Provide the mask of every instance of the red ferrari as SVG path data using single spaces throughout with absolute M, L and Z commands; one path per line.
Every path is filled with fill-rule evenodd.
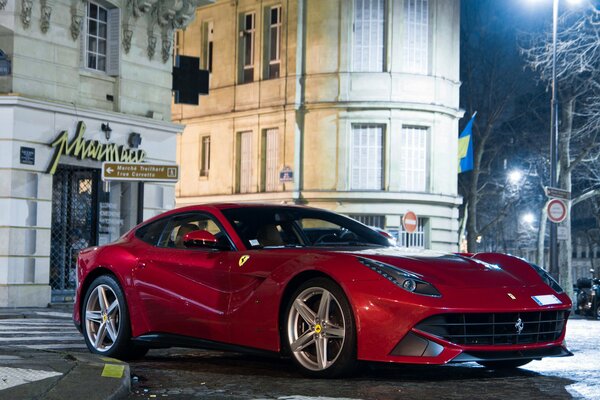
M 249 351 L 290 356 L 303 372 L 316 377 L 333 377 L 350 373 L 358 360 L 421 364 L 476 362 L 488 368 L 514 368 L 543 357 L 571 355 L 564 342 L 566 324 L 572 301 L 544 270 L 521 259 L 501 254 L 486 253 L 462 255 L 427 252 L 411 252 L 392 246 L 385 236 L 347 217 L 323 210 L 299 206 L 215 204 L 174 209 L 139 225 L 114 243 L 81 251 L 78 261 L 78 286 L 73 318 L 91 352 L 119 358 L 141 357 L 152 347 L 180 346 Z

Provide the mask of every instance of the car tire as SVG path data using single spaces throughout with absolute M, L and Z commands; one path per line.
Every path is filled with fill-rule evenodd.
M 282 341 L 284 350 L 300 368 L 303 373 L 311 377 L 326 378 L 331 378 L 349 375 L 354 370 L 356 363 L 356 330 L 352 310 L 349 302 L 341 287 L 331 280 L 326 278 L 315 278 L 305 282 L 296 289 L 287 305 L 283 318 Z
M 131 342 L 131 328 L 127 305 L 123 291 L 115 278 L 109 275 L 103 275 L 96 278 L 87 289 L 82 306 L 81 314 L 82 318 L 82 332 L 88 349 L 93 353 L 125 360 L 143 357 L 149 349 Z
M 596 308 L 595 314 L 595 318 L 598 320 L 600 320 L 600 304 L 598 304 Z
M 488 369 L 498 370 L 505 369 L 514 369 L 522 366 L 532 361 L 532 359 L 521 359 L 517 360 L 513 360 L 491 361 L 482 361 L 477 363 Z

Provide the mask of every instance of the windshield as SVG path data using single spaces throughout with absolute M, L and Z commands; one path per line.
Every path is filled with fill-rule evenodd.
M 296 208 L 274 207 L 245 207 L 241 208 L 221 210 L 222 212 L 234 228 L 241 239 L 248 248 L 280 247 L 300 247 L 313 246 L 317 247 L 360 246 L 389 246 L 387 239 L 368 227 L 354 220 L 344 216 L 323 210 Z

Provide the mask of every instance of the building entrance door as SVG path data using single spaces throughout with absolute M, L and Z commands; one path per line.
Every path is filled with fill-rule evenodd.
M 52 290 L 52 302 L 72 302 L 76 287 L 76 261 L 79 250 L 96 245 L 98 241 L 98 193 L 101 189 L 100 180 L 100 170 L 97 169 L 60 165 L 53 177 L 51 237 L 50 268 L 50 283 Z

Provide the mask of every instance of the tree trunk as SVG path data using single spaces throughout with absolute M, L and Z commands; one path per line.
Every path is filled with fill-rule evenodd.
M 574 107 L 575 100 L 572 96 L 569 100 L 563 102 L 562 115 L 562 131 L 559 137 L 558 145 L 559 157 L 559 169 L 558 173 L 559 181 L 559 187 L 570 192 L 572 189 L 570 157 L 570 144 L 572 132 Z M 568 295 L 572 298 L 573 294 L 572 269 L 572 251 L 571 228 L 571 216 L 569 212 L 565 221 L 561 223 L 562 227 L 566 228 L 567 234 L 567 240 L 558 241 L 559 245 L 558 258 L 559 282 Z
M 545 237 L 547 222 L 547 212 L 546 205 L 544 204 L 540 213 L 540 224 L 537 241 L 537 253 L 536 264 L 548 271 L 548 266 L 545 261 Z

